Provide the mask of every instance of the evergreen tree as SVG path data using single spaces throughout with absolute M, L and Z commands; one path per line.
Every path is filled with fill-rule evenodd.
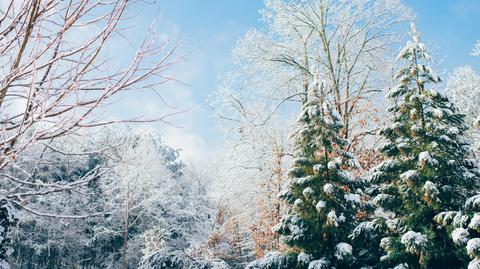
M 348 142 L 341 138 L 342 125 L 340 116 L 329 103 L 325 96 L 326 87 L 325 83 L 320 83 L 318 72 L 312 67 L 314 80 L 308 94 L 308 99 L 304 104 L 297 120 L 298 128 L 292 135 L 294 147 L 294 163 L 288 173 L 290 179 L 286 190 L 280 194 L 280 198 L 290 206 L 289 210 L 280 223 L 273 229 L 281 235 L 284 242 L 297 252 L 302 251 L 297 257 L 297 268 L 306 268 L 307 264 L 311 268 L 351 268 L 354 263 L 352 246 L 348 242 L 348 235 L 353 227 L 356 209 L 361 203 L 361 195 L 353 193 L 354 183 L 345 169 L 357 164 L 351 153 L 344 150 Z M 281 261 L 287 259 L 271 259 Z
M 387 141 L 380 149 L 386 159 L 372 171 L 372 182 L 379 185 L 379 192 L 372 201 L 379 209 L 375 218 L 370 224 L 371 229 L 383 230 L 385 236 L 381 240 L 379 245 L 387 254 L 381 257 L 380 267 L 389 268 L 396 266 L 412 268 L 466 268 L 466 260 L 457 253 L 457 248 L 448 237 L 448 233 L 434 221 L 434 216 L 441 212 L 460 209 L 467 198 L 477 186 L 478 174 L 467 160 L 469 152 L 469 144 L 464 137 L 465 128 L 464 117 L 446 97 L 427 87 L 428 83 L 438 83 L 440 79 L 427 64 L 430 57 L 414 26 L 412 26 L 413 41 L 409 41 L 397 56 L 407 64 L 400 69 L 396 77 L 399 84 L 388 93 L 395 104 L 388 109 L 392 114 L 392 124 L 381 129 L 380 133 Z

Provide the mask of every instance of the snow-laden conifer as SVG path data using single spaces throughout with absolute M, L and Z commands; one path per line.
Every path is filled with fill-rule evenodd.
M 388 110 L 392 114 L 391 124 L 381 129 L 380 133 L 387 141 L 380 149 L 386 159 L 372 170 L 371 182 L 379 185 L 379 193 L 372 200 L 374 205 L 378 208 L 376 216 L 369 225 L 363 224 L 362 228 L 371 227 L 376 235 L 382 234 L 384 238 L 379 242 L 384 252 L 380 264 L 386 268 L 401 266 L 411 268 L 465 268 L 468 263 L 458 252 L 458 247 L 449 237 L 449 233 L 435 222 L 434 216 L 444 211 L 460 209 L 467 198 L 477 186 L 478 175 L 475 169 L 468 160 L 469 145 L 464 136 L 466 129 L 464 117 L 448 99 L 431 87 L 441 80 L 428 64 L 431 58 L 413 25 L 411 34 L 412 38 L 398 55 L 398 59 L 405 63 L 396 74 L 397 85 L 388 94 L 394 104 Z M 455 242 L 460 243 L 465 242 L 466 232 L 458 230 L 455 234 Z
M 355 262 L 354 255 L 354 250 L 350 244 L 348 236 L 354 226 L 356 209 L 362 206 L 361 195 L 357 194 L 352 177 L 345 169 L 356 163 L 351 154 L 345 150 L 348 141 L 341 138 L 340 131 L 342 127 L 341 118 L 325 97 L 325 93 L 328 89 L 326 83 L 321 81 L 317 71 L 314 66 L 311 71 L 313 75 L 313 82 L 308 94 L 308 99 L 304 104 L 297 120 L 297 127 L 292 136 L 294 147 L 294 161 L 289 173 L 290 181 L 285 191 L 281 194 L 281 198 L 291 207 L 287 214 L 275 228 L 286 244 L 295 249 L 301 250 L 312 258 L 308 268 L 322 268 L 326 266 L 338 268 L 351 268 Z

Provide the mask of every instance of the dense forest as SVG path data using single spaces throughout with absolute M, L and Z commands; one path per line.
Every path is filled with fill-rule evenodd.
M 480 269 L 480 77 L 473 66 L 462 65 L 449 72 L 435 72 L 442 56 L 430 51 L 415 22 L 418 15 L 400 0 L 266 0 L 261 11 L 261 26 L 241 35 L 232 52 L 235 68 L 223 75 L 215 90 L 204 98 L 223 136 L 218 149 L 193 160 L 184 157 L 180 148 L 168 144 L 161 130 L 135 128 L 139 125 L 156 124 L 179 129 L 169 118 L 193 112 L 171 106 L 162 96 L 162 90 L 177 82 L 171 71 L 189 57 L 180 53 L 181 43 L 158 35 L 159 14 L 141 36 L 128 36 L 129 17 L 141 16 L 134 9 L 149 2 L 121 0 L 13 0 L 0 3 L 0 269 L 82 268 L 197 269 L 306 269 L 389 268 L 398 269 L 457 268 Z M 168 112 L 151 117 L 129 113 L 129 107 L 122 107 L 121 118 L 111 111 L 118 101 L 151 92 Z M 133 46 L 119 59 L 111 49 L 123 40 Z M 480 63 L 480 41 L 472 45 L 468 56 Z

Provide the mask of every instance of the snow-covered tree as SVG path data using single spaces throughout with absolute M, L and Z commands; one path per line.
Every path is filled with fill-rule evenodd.
M 265 7 L 262 11 L 264 26 L 260 29 L 253 29 L 243 36 L 233 52 L 238 67 L 232 72 L 228 74 L 209 102 L 222 120 L 222 125 L 227 127 L 231 134 L 237 138 L 236 144 L 252 143 L 252 140 L 244 140 L 242 134 L 246 132 L 255 133 L 258 128 L 276 121 L 283 122 L 291 115 L 297 114 L 303 101 L 307 98 L 311 65 L 316 65 L 332 87 L 327 97 L 336 111 L 342 116 L 342 136 L 351 140 L 351 144 L 360 147 L 356 142 L 365 135 L 364 131 L 374 125 L 375 109 L 371 109 L 371 97 L 385 87 L 389 80 L 385 73 L 390 73 L 391 54 L 389 50 L 392 43 L 398 41 L 399 37 L 396 33 L 397 26 L 411 17 L 409 11 L 400 1 L 394 0 L 373 1 L 369 0 L 352 1 L 322 0 L 265 0 Z M 290 125 L 282 124 L 282 131 L 288 135 L 292 130 Z M 253 142 L 261 143 L 262 139 Z
M 341 136 L 339 132 L 342 127 L 342 121 L 340 116 L 325 97 L 325 92 L 328 91 L 326 83 L 320 81 L 319 73 L 314 66 L 311 71 L 314 75 L 308 99 L 304 105 L 297 120 L 298 127 L 292 135 L 294 150 L 294 158 L 293 165 L 288 172 L 290 179 L 287 187 L 279 196 L 291 207 L 274 230 L 280 234 L 283 241 L 295 250 L 302 251 L 294 255 L 297 260 L 296 264 L 301 268 L 324 260 L 330 267 L 342 268 L 350 268 L 354 263 L 352 246 L 348 242 L 348 236 L 355 223 L 356 208 L 362 204 L 360 195 L 356 193 L 352 176 L 343 171 L 344 167 L 353 166 L 356 162 L 351 153 L 344 151 L 344 147 L 347 142 Z M 255 269 L 262 261 L 251 264 Z M 288 254 L 284 259 L 290 259 Z M 270 259 L 269 255 L 265 259 Z
M 49 184 L 65 184 L 89 179 L 89 183 L 78 191 L 72 188 L 70 193 L 57 193 L 35 199 L 28 203 L 29 209 L 36 211 L 41 210 L 47 210 L 53 215 L 49 217 L 45 216 L 40 218 L 36 215 L 29 212 L 19 211 L 19 222 L 13 238 L 12 247 L 14 251 L 11 258 L 13 268 L 34 268 L 68 266 L 74 266 L 72 262 L 83 260 L 88 265 L 88 257 L 96 256 L 98 252 L 94 245 L 89 246 L 90 250 L 86 256 L 85 247 L 89 245 L 92 228 L 95 223 L 102 222 L 110 211 L 104 206 L 104 198 L 101 194 L 98 182 L 101 175 L 106 172 L 105 160 L 102 155 L 94 153 L 90 154 L 84 154 L 65 138 L 61 146 L 59 141 L 49 145 L 59 151 L 66 150 L 83 154 L 66 156 L 56 151 L 40 149 L 38 153 L 29 152 L 29 158 L 20 158 L 17 162 L 17 167 L 15 175 L 22 180 L 33 180 L 37 182 L 52 182 Z M 56 214 L 68 214 L 79 218 L 55 218 Z M 32 158 L 38 154 L 43 154 L 40 162 L 38 158 Z M 90 216 L 88 220 L 83 216 Z
M 190 245 L 206 238 L 209 224 L 209 216 L 212 212 L 199 183 L 192 180 L 184 169 L 185 165 L 177 159 L 178 155 L 172 155 L 172 151 L 161 142 L 161 136 L 157 133 L 150 133 L 142 135 L 114 135 L 105 137 L 109 143 L 119 144 L 123 145 L 113 149 L 115 158 L 123 164 L 116 167 L 102 179 L 102 189 L 108 198 L 108 203 L 111 207 L 116 209 L 112 215 L 115 220 L 121 220 L 121 222 L 100 228 L 110 231 L 123 234 L 122 267 L 127 268 L 138 263 L 139 253 L 143 243 L 143 231 L 154 228 L 169 229 L 173 227 L 182 234 Z
M 210 106 L 214 109 L 227 133 L 228 155 L 222 159 L 230 161 L 233 165 L 225 166 L 227 176 L 220 177 L 235 188 L 229 192 L 242 199 L 232 199 L 236 203 L 243 202 L 243 212 L 247 220 L 255 220 L 256 202 L 258 198 L 258 188 L 272 173 L 274 160 L 271 153 L 279 148 L 285 153 L 284 166 L 288 168 L 291 163 L 291 147 L 288 142 L 288 136 L 293 130 L 294 115 L 298 114 L 303 101 L 306 100 L 311 76 L 309 69 L 311 65 L 316 65 L 329 83 L 331 90 L 326 97 L 331 102 L 332 106 L 342 117 L 343 126 L 342 131 L 343 136 L 351 138 L 353 148 L 360 149 L 364 144 L 356 143 L 365 135 L 364 131 L 378 123 L 372 119 L 376 109 L 370 109 L 371 97 L 386 85 L 389 77 L 378 75 L 390 71 L 389 64 L 391 56 L 389 49 L 392 43 L 398 40 L 395 28 L 410 16 L 410 11 L 398 0 L 383 0 L 379 1 L 365 0 L 358 1 L 314 0 L 293 1 L 289 0 L 265 0 L 265 7 L 261 12 L 264 23 L 261 28 L 251 30 L 241 38 L 233 52 L 236 68 L 225 76 L 222 83 L 209 101 Z M 230 184 L 233 179 L 238 183 Z M 361 118 L 362 122 L 355 120 Z
M 480 57 L 480 39 L 475 45 L 473 49 L 472 54 L 473 56 Z M 480 113 L 479 113 L 474 123 L 475 127 L 480 127 Z
M 480 113 L 480 76 L 473 70 L 471 66 L 463 66 L 455 69 L 448 79 L 446 89 L 446 93 L 454 104 L 458 107 L 465 116 L 465 121 L 470 127 L 475 125 L 475 121 Z M 471 131 L 475 136 L 479 134 L 473 127 Z
M 406 63 L 397 73 L 396 78 L 399 84 L 388 93 L 394 104 L 388 109 L 392 113 L 391 124 L 381 129 L 380 133 L 387 141 L 380 149 L 387 159 L 372 170 L 372 183 L 379 184 L 379 192 L 372 201 L 378 208 L 377 215 L 373 221 L 361 225 L 384 233 L 379 245 L 385 253 L 381 258 L 381 267 L 407 266 L 411 268 L 466 268 L 465 260 L 457 254 L 457 248 L 449 238 L 446 230 L 439 227 L 434 220 L 434 216 L 444 211 L 459 210 L 465 201 L 475 190 L 478 185 L 478 174 L 468 160 L 469 145 L 464 136 L 467 127 L 464 122 L 464 117 L 452 103 L 444 96 L 427 85 L 431 83 L 437 83 L 441 80 L 428 65 L 430 56 L 412 24 L 412 38 L 397 56 Z
M 121 117 L 105 114 L 107 107 L 115 97 L 127 96 L 134 92 L 138 93 L 148 91 L 157 93 L 158 85 L 169 81 L 168 68 L 178 60 L 175 54 L 175 44 L 171 46 L 160 40 L 153 29 L 145 29 L 146 35 L 138 42 L 123 41 L 119 36 L 128 35 L 125 17 L 131 17 L 129 11 L 135 4 L 125 0 L 106 2 L 87 0 L 70 1 L 54 0 L 13 0 L 0 2 L 0 31 L 1 35 L 0 50 L 1 69 L 0 74 L 0 205 L 13 205 L 20 211 L 25 211 L 51 217 L 52 213 L 38 208 L 34 211 L 28 206 L 41 196 L 55 196 L 60 192 L 69 193 L 75 188 L 80 190 L 90 182 L 84 178 L 78 178 L 78 182 L 38 182 L 29 178 L 21 180 L 10 173 L 18 165 L 16 161 L 21 160 L 23 155 L 34 152 L 38 147 L 51 144 L 55 141 L 72 134 L 83 135 L 93 128 L 122 122 L 165 121 L 164 116 L 148 119 L 131 115 Z M 123 50 L 122 61 L 115 60 L 110 48 L 122 46 L 126 45 Z M 6 219 L 0 219 L 1 224 L 12 223 Z M 57 212 L 57 216 L 75 218 L 78 216 L 66 216 Z M 0 246 L 0 253 L 6 245 L 5 240 Z M 1 213 L 0 218 L 6 217 Z
M 102 268 L 119 268 L 123 265 L 128 268 L 136 268 L 142 255 L 141 251 L 144 247 L 143 235 L 147 230 L 156 228 L 167 229 L 174 227 L 183 234 L 189 245 L 194 245 L 206 239 L 212 211 L 211 206 L 200 183 L 195 176 L 195 171 L 191 171 L 178 157 L 174 150 L 165 145 L 157 133 L 133 135 L 116 128 L 112 131 L 103 130 L 100 136 L 92 141 L 92 148 L 104 148 L 103 154 L 63 156 L 59 153 L 45 152 L 42 160 L 49 161 L 38 164 L 31 160 L 19 161 L 23 170 L 34 177 L 38 181 L 55 178 L 59 182 L 76 182 L 85 175 L 98 171 L 97 176 L 79 192 L 74 191 L 68 195 L 62 193 L 48 197 L 42 197 L 28 205 L 35 210 L 41 208 L 46 209 L 53 213 L 62 212 L 66 214 L 82 216 L 97 212 L 102 212 L 100 216 L 80 219 L 39 218 L 26 212 L 21 213 L 19 227 L 12 245 L 15 251 L 12 257 L 12 268 L 55 268 L 63 266 L 71 268 L 78 266 Z M 65 140 L 62 144 L 55 143 L 50 146 L 58 150 L 71 152 Z M 97 169 L 98 164 L 109 169 Z
M 455 69 L 448 79 L 446 89 L 446 93 L 459 109 L 462 113 L 466 115 L 465 121 L 470 128 L 467 132 L 468 137 L 473 140 L 473 149 L 476 156 L 480 147 L 480 76 L 475 72 L 471 66 L 462 66 Z M 476 56 L 480 56 L 480 42 L 477 42 L 473 50 L 472 55 Z

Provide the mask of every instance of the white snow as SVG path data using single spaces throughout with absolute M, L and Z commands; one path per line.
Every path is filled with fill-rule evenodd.
M 306 177 L 297 178 L 295 179 L 298 184 L 301 185 L 306 184 L 316 179 L 315 178 L 314 176 L 304 176 Z
M 385 222 L 386 224 L 388 229 L 393 232 L 397 230 L 399 226 L 400 222 L 399 219 L 389 219 Z
M 342 212 L 341 214 L 338 218 L 339 223 L 345 222 L 346 220 L 346 218 Z
M 401 149 L 405 149 L 409 147 L 408 143 L 404 142 L 400 142 L 397 146 L 397 148 L 403 150 Z
M 7 263 L 8 262 L 2 259 L 1 261 L 0 259 L 0 269 L 9 269 L 11 268 L 9 264 Z
M 323 191 L 328 195 L 330 195 L 334 193 L 334 188 L 333 184 L 329 183 L 326 183 L 323 187 Z
M 307 114 L 308 112 L 309 117 L 313 118 L 317 117 L 321 115 L 321 111 L 319 107 L 317 106 L 312 106 L 307 109 Z
M 359 236 L 363 234 L 370 234 L 368 235 L 375 233 L 376 230 L 381 226 L 376 223 L 372 221 L 364 221 L 366 222 L 362 222 L 356 226 L 350 236 L 354 239 Z
M 261 259 L 256 260 L 248 264 L 246 268 L 264 268 L 271 267 L 274 265 L 279 263 L 279 262 L 282 258 L 283 254 L 277 251 L 273 251 L 275 252 L 270 252 L 268 253 Z
M 312 257 L 311 255 L 304 253 L 306 252 L 301 252 L 297 257 L 297 259 L 298 263 L 303 264 L 309 264 Z
M 419 253 L 422 249 L 426 247 L 427 241 L 427 240 L 426 236 L 418 232 L 411 231 L 407 231 L 401 238 L 401 242 L 405 247 L 407 251 L 413 254 L 415 254 Z
M 451 140 L 449 136 L 445 135 L 442 135 L 438 138 L 441 140 L 447 142 L 451 142 Z
M 409 267 L 407 263 L 402 263 L 404 264 L 400 264 L 396 266 L 393 268 L 391 269 L 408 269 Z
M 476 258 L 479 256 L 480 252 L 480 238 L 472 238 L 474 239 L 470 239 L 467 243 L 466 250 L 467 250 L 467 254 L 472 258 Z
M 304 189 L 302 193 L 304 197 L 308 198 L 313 196 L 314 192 L 314 190 L 312 188 L 308 187 Z
M 304 202 L 300 199 L 296 199 L 294 202 L 294 206 L 297 207 L 301 207 L 303 203 Z
M 453 242 L 458 245 L 462 245 L 466 243 L 467 243 L 468 239 L 470 235 L 467 229 L 461 227 L 453 230 L 452 234 L 451 234 Z
M 425 166 L 423 165 L 428 164 L 433 166 L 438 165 L 438 161 L 434 158 L 432 157 L 428 151 L 425 151 L 420 153 L 418 158 L 418 162 L 420 166 Z
M 478 258 L 476 258 L 472 260 L 469 264 L 467 268 L 468 269 L 480 269 L 480 259 Z
M 331 226 L 338 227 L 338 218 L 335 211 L 333 210 L 331 211 L 327 214 L 327 223 Z
M 351 245 L 343 242 L 336 245 L 335 254 L 334 254 L 337 259 L 340 260 L 345 260 L 351 257 L 353 250 Z
M 451 135 L 455 135 L 459 134 L 459 129 L 456 127 L 449 127 L 447 130 L 447 134 Z
M 411 180 L 415 178 L 418 174 L 418 171 L 416 170 L 409 170 L 405 172 L 400 175 L 400 179 L 401 179 L 405 181 L 406 180 Z
M 372 201 L 372 203 L 378 207 L 382 207 L 383 202 L 393 198 L 393 196 L 389 194 L 385 194 L 381 193 L 376 196 L 375 197 Z
M 326 206 L 326 202 L 321 200 L 316 204 L 316 210 L 319 212 L 323 211 L 323 210 Z
M 480 114 L 475 120 L 473 124 L 474 127 L 479 128 L 480 126 Z
M 346 201 L 353 202 L 360 204 L 361 202 L 361 196 L 359 194 L 355 194 L 347 193 L 344 196 L 344 198 Z
M 425 193 L 431 197 L 435 197 L 439 194 L 439 190 L 438 189 L 434 183 L 430 181 L 426 181 L 422 189 Z
M 411 129 L 412 132 L 416 132 L 417 133 L 421 131 L 422 131 L 422 127 L 418 125 L 414 124 L 415 125 L 412 125 L 410 129 Z
M 330 171 L 331 170 L 337 169 L 337 165 L 336 162 L 332 161 L 329 161 L 327 165 L 327 167 Z
M 303 236 L 305 231 L 300 226 L 296 225 L 290 225 L 289 227 L 291 231 L 291 234 L 293 238 L 299 238 Z
M 443 118 L 444 116 L 444 112 L 440 109 L 432 109 L 433 116 L 439 119 Z
M 329 269 L 329 261 L 323 258 L 322 259 L 316 260 L 313 261 L 309 263 L 308 269 Z
M 469 215 L 465 215 L 460 212 L 456 212 L 458 213 L 453 217 L 452 225 L 455 227 L 460 227 L 466 225 L 467 222 L 469 217 L 467 216 Z
M 469 228 L 478 232 L 480 231 L 480 214 L 474 214 L 474 215 L 471 220 L 468 226 L 468 228 Z
M 392 241 L 390 237 L 386 237 L 382 238 L 379 245 L 380 247 L 381 248 L 387 252 L 389 252 L 389 249 L 390 251 L 392 245 Z
M 475 210 L 479 210 L 480 208 L 480 195 L 476 195 L 466 200 L 465 207 L 468 209 Z
M 324 169 L 324 165 L 320 164 L 317 164 L 313 166 L 313 170 L 315 174 L 320 174 L 320 172 Z

